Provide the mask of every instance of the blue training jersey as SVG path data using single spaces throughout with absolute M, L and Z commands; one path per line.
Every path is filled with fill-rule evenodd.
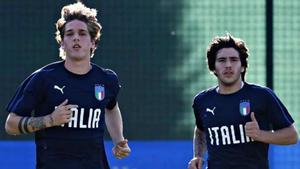
M 276 130 L 290 126 L 294 121 L 285 107 L 271 89 L 253 84 L 244 83 L 243 88 L 232 94 L 218 94 L 215 87 L 199 93 L 194 99 L 193 106 L 197 128 L 205 132 L 206 134 L 206 141 L 208 152 L 208 169 L 269 169 L 268 158 L 268 150 L 269 144 L 255 141 L 253 139 L 246 136 L 244 127 L 247 122 L 251 121 L 250 113 L 254 112 L 259 125 L 260 129 L 265 130 Z
M 92 64 L 92 69 L 87 73 L 83 75 L 75 74 L 67 70 L 64 66 L 64 61 L 60 61 L 48 65 L 38 70 L 29 76 L 19 87 L 13 98 L 11 100 L 6 109 L 9 112 L 13 112 L 21 116 L 33 116 L 37 117 L 47 115 L 53 112 L 58 105 L 62 103 L 65 99 L 69 99 L 67 104 L 73 104 L 78 105 L 78 108 L 72 108 L 72 116 L 70 122 L 62 125 L 44 129 L 36 132 L 35 135 L 36 141 L 47 139 L 74 140 L 89 140 L 93 139 L 102 140 L 105 126 L 105 120 L 104 118 L 105 108 L 112 109 L 116 104 L 116 100 L 120 87 L 117 76 L 113 71 L 101 68 L 94 64 Z

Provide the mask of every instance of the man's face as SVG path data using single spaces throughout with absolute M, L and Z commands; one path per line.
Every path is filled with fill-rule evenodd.
M 90 59 L 91 52 L 91 48 L 95 48 L 95 42 L 91 40 L 91 39 L 86 23 L 79 20 L 75 20 L 68 22 L 65 26 L 65 28 L 64 37 L 61 45 L 64 50 L 66 53 L 66 59 L 78 60 L 89 59 Z
M 244 72 L 244 67 L 241 66 L 241 63 L 238 51 L 236 49 L 232 48 L 221 48 L 217 53 L 214 72 L 217 76 L 220 84 L 227 86 L 231 86 L 235 84 L 240 82 L 241 78 L 241 73 Z

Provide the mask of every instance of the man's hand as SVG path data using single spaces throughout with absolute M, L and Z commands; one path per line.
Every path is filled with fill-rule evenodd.
M 78 106 L 79 105 L 66 104 L 68 103 L 68 99 L 67 99 L 58 106 L 56 108 L 53 112 L 53 113 L 49 115 L 50 121 L 51 126 L 58 126 L 69 122 L 72 116 L 72 112 L 71 109 L 73 108 L 77 108 Z
M 188 164 L 188 169 L 201 169 L 202 167 L 202 158 L 200 157 L 194 157 L 193 160 L 192 158 Z
M 119 142 L 114 146 L 112 150 L 113 154 L 117 159 L 121 159 L 128 156 L 131 152 L 131 150 L 128 145 L 128 140 L 126 139 L 124 140 L 123 140 Z
M 257 120 L 256 120 L 254 112 L 252 112 L 251 115 L 251 119 L 252 121 L 246 123 L 245 127 L 245 131 L 247 136 L 252 138 L 253 139 L 257 141 L 259 141 L 260 135 L 261 130 L 260 130 Z

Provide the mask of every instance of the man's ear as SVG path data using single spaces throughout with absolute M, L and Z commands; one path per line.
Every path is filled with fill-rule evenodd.
M 243 65 L 241 68 L 241 73 L 245 72 L 245 67 Z
M 92 48 L 95 49 L 96 48 L 96 44 L 95 40 L 90 41 L 92 42 Z
M 64 51 L 65 47 L 63 42 L 62 42 L 60 43 L 61 49 L 63 49 Z

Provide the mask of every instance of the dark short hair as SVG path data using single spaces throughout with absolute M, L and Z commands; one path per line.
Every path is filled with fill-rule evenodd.
M 224 35 L 226 36 L 216 37 L 215 37 L 209 45 L 207 49 L 207 61 L 208 67 L 210 71 L 214 71 L 215 70 L 215 66 L 216 58 L 218 51 L 223 48 L 233 48 L 237 50 L 238 51 L 241 63 L 241 66 L 243 66 L 245 70 L 242 73 L 242 79 L 244 82 L 245 78 L 246 70 L 248 66 L 248 62 L 249 52 L 248 48 L 247 48 L 245 43 L 242 39 L 236 38 L 229 34 Z

